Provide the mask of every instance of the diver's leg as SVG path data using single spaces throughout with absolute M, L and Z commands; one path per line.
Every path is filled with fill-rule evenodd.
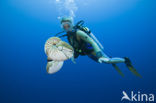
M 115 63 L 125 63 L 128 69 L 135 75 L 139 77 L 141 77 L 141 76 L 133 66 L 129 58 L 125 57 L 126 58 L 107 58 L 109 57 L 105 58 L 105 61 L 103 62 L 110 63 L 111 63 L 113 67 L 117 70 L 119 74 L 123 76 L 122 72 L 120 70 Z
M 108 57 L 104 59 L 104 62 L 109 63 L 124 63 L 125 61 L 125 59 L 123 58 L 114 57 L 116 58 L 108 58 Z
M 91 59 L 99 63 L 98 59 L 95 53 L 96 52 L 92 52 L 92 53 L 88 55 Z M 122 76 L 124 76 L 124 75 L 118 66 L 114 63 L 112 63 L 112 65 L 118 73 Z M 105 56 L 105 59 L 110 59 L 107 55 L 103 53 L 104 54 L 102 54 L 104 58 Z
M 112 64 L 112 65 L 117 71 L 120 75 L 124 76 L 124 75 L 121 71 L 116 64 L 117 63 L 125 63 L 129 70 L 135 75 L 139 77 L 141 77 L 141 76 L 136 70 L 133 66 L 129 58 L 125 57 L 126 58 L 117 58 L 119 57 L 112 58 L 108 57 L 105 53 L 102 52 L 102 57 L 99 59 L 102 59 L 100 62 L 98 58 L 96 58 L 97 62 L 102 63 L 108 63 Z M 96 57 L 95 55 L 94 59 Z
M 102 59 L 98 61 L 101 63 L 104 63 L 102 62 L 107 63 L 112 63 L 110 64 L 115 63 L 124 63 L 125 61 L 125 59 L 123 58 L 116 57 L 112 58 L 108 56 L 104 53 L 102 51 L 102 57 L 99 59 Z
M 105 63 L 111 63 L 112 65 L 117 71 L 121 76 L 124 76 L 120 69 L 118 67 L 115 63 L 125 63 L 128 69 L 135 75 L 139 77 L 141 77 L 141 76 L 133 66 L 129 58 L 125 57 L 126 58 L 111 58 L 105 57 L 104 60 Z
M 88 54 L 88 58 L 89 57 L 93 60 L 100 63 L 124 63 L 125 61 L 125 59 L 123 58 L 119 58 L 115 57 L 117 58 L 112 58 L 108 57 L 105 53 L 102 52 L 102 53 L 101 61 L 103 62 L 99 62 L 99 58 L 97 57 L 95 52 L 90 52 L 92 53 Z

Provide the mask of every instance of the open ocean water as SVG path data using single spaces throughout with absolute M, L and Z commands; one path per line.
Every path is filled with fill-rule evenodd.
M 145 93 L 152 93 L 156 95 L 156 28 L 156 0 L 78 0 L 74 0 L 75 5 L 76 3 L 77 10 L 74 11 L 75 15 L 74 19 L 75 23 L 82 19 L 85 21 L 85 25 L 89 27 L 103 45 L 105 49 L 104 52 L 110 56 L 117 57 L 130 57 L 137 71 L 142 75 L 142 79 L 135 76 L 128 70 L 124 64 L 119 64 L 119 66 L 125 75 L 125 77 L 121 77 L 110 64 L 99 64 L 86 57 L 80 57 L 76 60 L 77 64 L 73 64 L 70 60 L 66 61 L 62 69 L 55 74 L 51 75 L 47 74 L 46 69 L 46 56 L 44 52 L 44 45 L 46 40 L 61 30 L 59 21 L 57 18 L 59 15 L 56 5 L 55 0 L 1 0 L 0 3 L 0 73 L 0 103 L 121 103 L 122 91 L 130 94 L 131 91 Z

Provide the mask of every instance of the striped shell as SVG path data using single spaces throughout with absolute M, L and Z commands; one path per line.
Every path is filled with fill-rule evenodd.
M 62 40 L 56 37 L 51 37 L 53 38 L 48 39 L 45 45 L 45 52 L 47 55 L 49 60 L 60 61 L 64 61 L 71 58 L 73 55 L 74 51 L 72 47 L 73 46 L 71 46 L 65 42 L 61 41 Z
M 48 74 L 53 74 L 59 71 L 62 67 L 64 62 L 62 61 L 51 61 L 47 63 L 47 67 L 46 67 Z

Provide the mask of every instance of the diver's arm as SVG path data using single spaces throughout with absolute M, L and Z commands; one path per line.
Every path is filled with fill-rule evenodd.
M 95 41 L 84 32 L 80 30 L 78 30 L 77 33 L 77 37 L 83 40 L 92 45 L 93 49 L 94 49 L 95 53 L 97 53 L 101 52 L 101 50 Z

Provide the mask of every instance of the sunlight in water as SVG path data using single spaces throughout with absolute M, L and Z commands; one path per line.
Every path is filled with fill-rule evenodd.
M 56 0 L 55 2 L 57 9 L 59 13 L 58 19 L 59 19 L 63 16 L 70 16 L 72 19 L 76 16 L 75 13 L 76 12 L 78 8 L 76 4 L 75 0 Z

